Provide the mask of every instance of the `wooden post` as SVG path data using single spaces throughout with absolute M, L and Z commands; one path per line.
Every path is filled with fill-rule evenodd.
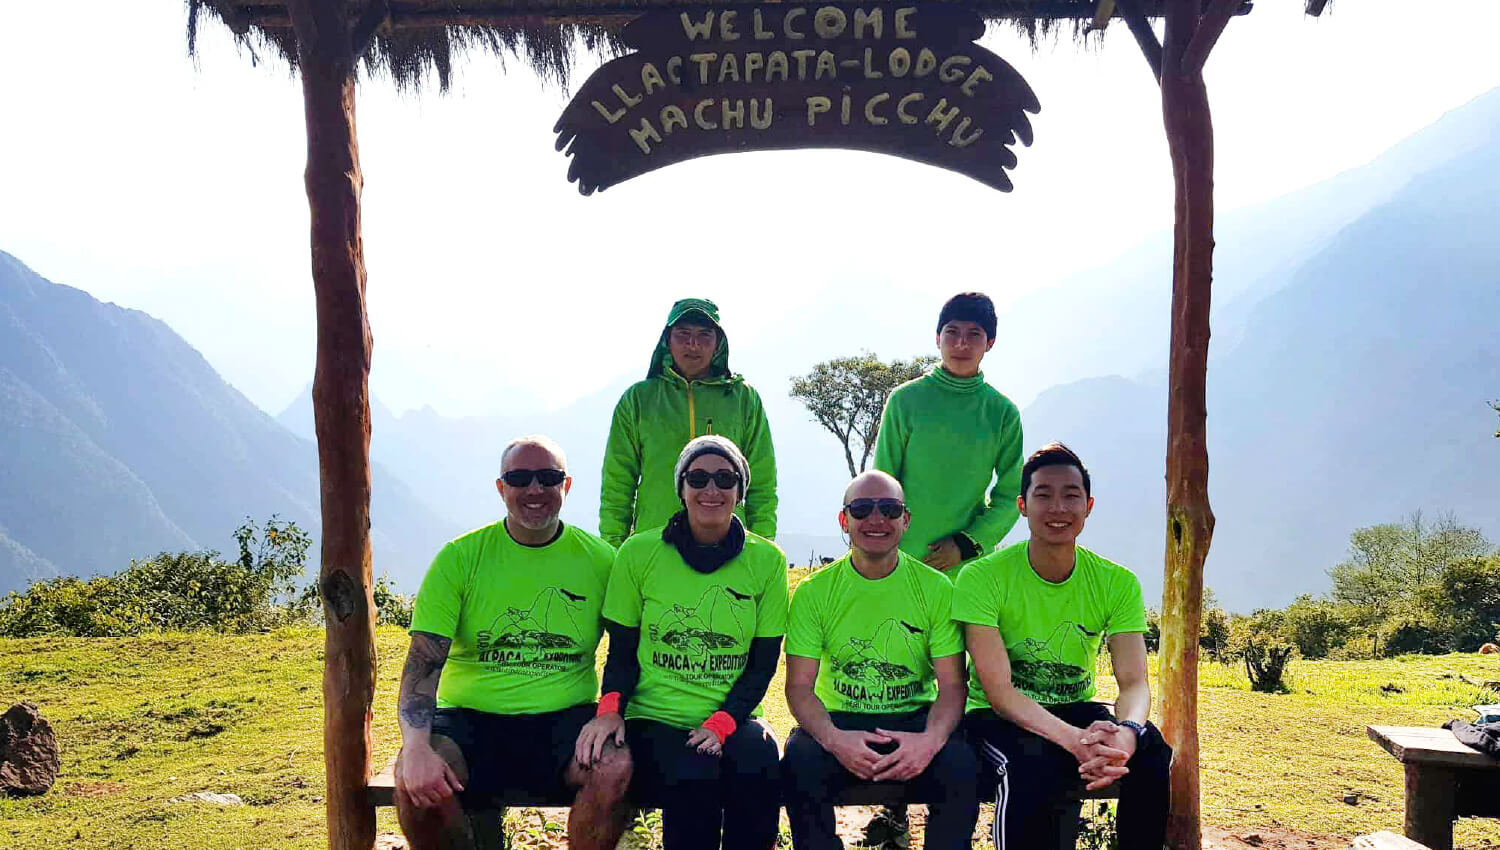
M 1456 800 L 1458 788 L 1457 773 L 1454 769 L 1428 763 L 1408 762 L 1404 764 L 1405 782 L 1405 807 L 1404 830 L 1405 836 L 1432 850 L 1453 850 L 1453 824 L 1456 817 Z
M 316 297 L 317 347 L 313 400 L 321 485 L 322 538 L 319 586 L 326 616 L 324 677 L 323 682 L 327 825 L 330 850 L 369 850 L 374 846 L 375 817 L 364 793 L 370 766 L 370 721 L 375 682 L 371 547 L 368 378 L 372 346 L 365 305 L 366 275 L 363 261 L 360 218 L 361 175 L 355 128 L 355 54 L 349 5 L 319 0 L 289 0 L 288 7 L 296 35 L 304 98 L 307 139 L 306 187 L 310 214 L 312 274 Z
M 1198 0 L 1168 0 L 1161 77 L 1163 115 L 1175 182 L 1175 221 L 1166 472 L 1167 525 L 1160 664 L 1162 731 L 1174 751 L 1168 841 L 1175 850 L 1199 850 L 1201 843 L 1197 720 L 1198 642 L 1202 611 L 1203 567 L 1215 524 L 1207 494 L 1206 387 L 1213 249 L 1213 143 L 1211 118 L 1201 66 L 1219 33 L 1211 26 L 1203 28 L 1207 43 L 1194 39 L 1205 17 Z

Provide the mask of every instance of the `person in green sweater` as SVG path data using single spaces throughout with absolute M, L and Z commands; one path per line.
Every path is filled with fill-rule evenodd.
M 886 402 L 877 439 L 875 468 L 894 476 L 903 486 L 912 518 L 900 549 L 956 580 L 964 564 L 994 549 L 1018 519 L 1023 432 L 1017 406 L 987 382 L 979 366 L 996 341 L 997 319 L 992 300 L 982 293 L 968 292 L 953 296 L 941 308 L 935 338 L 942 362 L 926 375 L 897 387 Z M 889 808 L 870 822 L 864 841 L 869 846 L 905 846 L 907 830 L 904 809 Z
M 942 363 L 925 375 L 893 390 L 885 406 L 877 440 L 875 468 L 893 475 L 904 487 L 912 515 L 911 525 L 900 548 L 956 579 L 957 567 L 993 549 L 1016 522 L 1022 460 L 1022 426 L 1016 405 L 986 382 L 979 364 L 994 345 L 997 321 L 992 301 L 986 295 L 970 292 L 953 296 L 943 307 L 938 320 L 937 341 Z
M 738 513 L 751 532 L 771 540 L 775 537 L 777 500 L 775 459 L 770 430 L 759 393 L 728 367 L 729 345 L 713 301 L 688 297 L 674 303 L 651 360 L 646 378 L 626 390 L 615 407 L 604 456 L 600 497 L 599 536 L 618 548 L 633 533 L 663 526 L 682 506 L 672 486 L 672 472 L 680 451 L 690 440 L 703 435 L 720 435 L 732 441 L 744 452 L 756 484 Z

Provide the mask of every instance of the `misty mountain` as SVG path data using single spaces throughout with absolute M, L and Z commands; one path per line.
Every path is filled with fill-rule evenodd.
M 1500 242 L 1500 133 L 1493 130 L 1489 143 L 1416 176 L 1390 199 L 1349 223 L 1248 314 L 1242 340 L 1215 357 L 1209 376 L 1210 498 L 1218 520 L 1205 579 L 1232 609 L 1284 604 L 1297 594 L 1327 590 L 1326 570 L 1344 557 L 1350 530 L 1399 519 L 1415 509 L 1446 512 L 1500 540 L 1500 447 L 1486 400 L 1500 394 Z M 1056 437 L 1071 443 L 1092 467 L 1098 504 L 1086 532 L 1085 544 L 1136 569 L 1151 600 L 1159 596 L 1164 546 L 1165 379 L 1159 373 L 1139 380 L 1100 377 L 1049 390 L 1022 412 L 1029 444 Z
M 222 380 L 204 358 L 166 325 L 144 313 L 100 302 L 82 291 L 46 281 L 11 256 L 0 251 L 0 591 L 21 588 L 29 579 L 60 574 L 90 575 L 120 570 L 132 560 L 167 550 L 232 549 L 232 531 L 248 517 L 261 521 L 275 512 L 317 535 L 319 487 L 315 446 L 286 430 Z M 408 579 L 424 570 L 433 550 L 454 531 L 413 498 L 404 486 L 378 469 L 374 510 L 376 566 Z
M 1296 272 L 1344 228 L 1376 206 L 1387 203 L 1424 172 L 1493 145 L 1500 128 L 1500 89 L 1493 90 L 1457 109 L 1363 165 L 1309 187 L 1251 207 L 1217 213 L 1213 310 L 1214 345 L 1219 353 L 1241 338 L 1258 301 L 1290 283 Z M 1171 233 L 1165 231 L 1105 265 L 1032 293 L 1001 311 L 998 350 L 1047 351 L 1046 358 L 1033 358 L 1026 371 L 1006 371 L 1003 391 L 1027 400 L 1046 388 L 1087 377 L 1114 374 L 1129 375 L 1161 367 L 1166 361 L 1171 281 Z M 1033 321 L 1034 316 L 1064 316 L 1090 331 L 1063 348 L 1053 345 L 1051 323 Z

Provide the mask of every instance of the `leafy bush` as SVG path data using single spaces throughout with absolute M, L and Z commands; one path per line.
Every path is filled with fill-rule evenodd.
M 1230 625 L 1229 656 L 1243 660 L 1252 690 L 1265 693 L 1287 693 L 1285 675 L 1289 664 L 1297 652 L 1296 646 L 1287 639 L 1286 615 L 1283 611 L 1259 610 L 1250 615 L 1234 617 Z
M 1285 624 L 1287 637 L 1297 648 L 1300 657 L 1310 659 L 1325 658 L 1348 642 L 1354 632 L 1349 610 L 1331 601 L 1317 599 L 1305 593 L 1285 609 Z
M 383 574 L 376 580 L 373 590 L 373 598 L 379 624 L 399 626 L 403 628 L 409 628 L 412 620 L 415 596 L 398 594 L 388 574 Z
M 151 631 L 192 630 L 247 632 L 307 621 L 311 612 L 305 594 L 298 594 L 297 581 L 303 571 L 310 537 L 293 523 L 272 517 L 262 530 L 249 520 L 234 533 L 239 549 L 237 561 L 224 561 L 216 551 L 164 553 L 136 562 L 117 574 L 86 579 L 64 577 L 33 582 L 24 594 L 10 593 L 0 605 L 0 636 L 19 637 L 52 634 L 95 637 L 133 635 Z

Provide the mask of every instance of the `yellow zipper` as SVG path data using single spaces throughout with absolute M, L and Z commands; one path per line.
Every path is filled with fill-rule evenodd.
M 690 439 L 696 438 L 696 427 L 695 410 L 693 390 L 693 383 L 690 379 L 687 384 L 688 411 L 690 430 Z

